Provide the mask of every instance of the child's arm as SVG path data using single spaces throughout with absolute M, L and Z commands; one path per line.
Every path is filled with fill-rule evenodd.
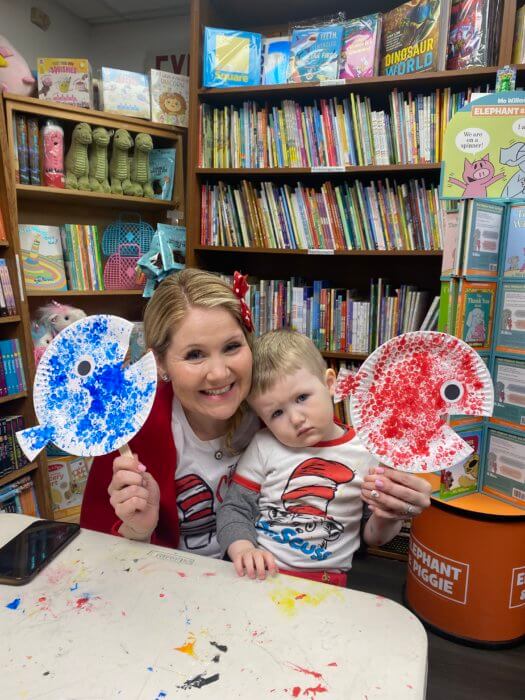
M 256 547 L 257 541 L 255 523 L 259 517 L 258 498 L 258 491 L 247 488 L 234 482 L 230 485 L 224 500 L 217 513 L 217 537 L 223 556 L 226 552 L 232 561 L 239 576 L 243 576 L 245 572 L 251 578 L 257 577 L 263 580 L 266 576 L 266 569 L 273 575 L 278 572 L 272 554 Z

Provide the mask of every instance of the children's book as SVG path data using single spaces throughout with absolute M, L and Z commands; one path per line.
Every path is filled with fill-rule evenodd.
M 101 67 L 101 92 L 104 111 L 128 115 L 129 116 L 150 119 L 150 95 L 148 77 L 143 74 L 106 67 Z
M 152 122 L 168 124 L 183 127 L 188 127 L 189 87 L 189 77 L 155 69 L 151 69 L 150 76 L 151 118 Z
M 511 204 L 510 209 L 507 226 L 507 230 L 502 263 L 503 267 L 503 278 L 521 279 L 525 280 L 525 204 Z
M 339 78 L 350 79 L 372 77 L 377 74 L 379 61 L 382 15 L 377 13 L 349 20 L 344 23 L 344 28 L 339 70 Z
M 458 306 L 455 335 L 460 338 L 479 351 L 489 350 L 491 345 L 497 283 L 493 282 L 471 282 L 461 278 L 458 299 Z
M 402 75 L 425 71 L 439 71 L 445 69 L 448 28 L 450 13 L 450 0 L 410 0 L 383 15 L 380 75 Z
M 475 66 L 484 67 L 489 65 L 490 46 L 489 29 L 489 22 L 491 6 L 495 0 L 452 0 L 448 43 L 447 70 L 458 70 Z
M 465 242 L 463 254 L 463 269 L 462 274 L 468 278 L 489 279 L 497 277 L 500 237 L 505 209 L 505 205 L 473 198 L 467 202 L 467 212 L 465 228 Z
M 514 65 L 523 63 L 525 60 L 525 5 L 522 5 L 518 10 L 516 14 L 514 42 L 511 63 Z
M 473 451 L 466 459 L 450 468 L 441 471 L 439 497 L 444 500 L 447 500 L 456 496 L 463 495 L 478 491 L 478 482 L 481 454 L 482 456 L 483 426 L 479 425 L 460 428 L 455 429 L 461 438 L 471 446 Z
M 441 273 L 442 277 L 448 277 L 460 274 L 459 264 L 460 258 L 459 252 L 461 247 L 464 209 L 464 201 L 460 201 L 457 208 L 447 210 L 443 207 L 442 215 L 443 229 L 443 245 L 442 268 Z
M 495 352 L 503 352 L 525 356 L 525 285 L 517 283 L 504 282 L 501 286 L 499 292 L 497 326 L 495 334 Z
M 37 58 L 38 80 L 38 95 L 39 99 L 65 103 L 76 107 L 93 108 L 93 94 L 91 68 L 88 59 L 72 58 Z
M 286 83 L 287 79 L 288 65 L 290 53 L 290 36 L 284 36 L 282 37 L 265 37 L 262 41 L 262 84 L 269 85 Z
M 260 84 L 261 72 L 261 53 L 262 37 L 259 33 L 205 27 L 204 32 L 203 67 L 203 87 L 239 87 Z
M 494 411 L 491 421 L 515 427 L 525 426 L 525 362 L 519 360 L 501 357 L 496 357 L 493 372 L 495 396 Z
M 339 59 L 342 45 L 343 31 L 343 26 L 339 24 L 333 24 L 324 26 L 294 29 L 292 33 L 288 71 L 288 82 L 305 82 L 333 80 L 338 78 Z
M 174 148 L 166 148 L 162 149 L 151 149 L 149 158 L 151 178 L 155 197 L 164 200 L 171 200 L 173 195 L 176 152 Z
M 59 226 L 53 226 L 30 224 L 23 224 L 18 226 L 25 283 L 28 290 L 42 290 L 67 291 L 67 286 L 61 239 Z
M 525 507 L 525 435 L 507 431 L 502 431 L 489 428 L 487 432 L 487 445 L 485 451 L 482 492 L 501 498 L 519 507 Z
M 457 306 L 459 287 L 459 280 L 453 277 L 448 279 L 442 279 L 441 284 L 440 301 L 438 319 L 438 331 L 453 335 L 455 330 Z

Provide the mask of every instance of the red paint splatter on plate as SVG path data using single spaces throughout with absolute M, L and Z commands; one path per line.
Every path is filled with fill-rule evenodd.
M 287 664 L 295 670 L 299 672 L 303 673 L 307 675 L 310 675 L 317 679 L 322 679 L 323 677 L 321 673 L 308 669 L 304 668 L 292 663 Z

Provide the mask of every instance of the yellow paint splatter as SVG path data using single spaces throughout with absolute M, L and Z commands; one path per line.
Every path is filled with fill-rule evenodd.
M 195 635 L 193 633 L 189 633 L 187 638 L 184 644 L 179 647 L 175 647 L 175 651 L 176 650 L 194 657 L 197 658 L 194 648 L 196 641 Z
M 323 586 L 321 590 L 311 591 L 301 591 L 284 586 L 276 586 L 270 594 L 270 598 L 283 613 L 292 618 L 297 613 L 300 606 L 304 606 L 317 607 L 329 597 L 337 596 L 341 596 L 341 592 L 334 586 Z

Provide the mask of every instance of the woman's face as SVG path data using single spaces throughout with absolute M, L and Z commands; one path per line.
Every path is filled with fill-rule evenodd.
M 225 309 L 218 307 L 213 309 L 191 307 L 173 337 L 163 362 L 163 368 L 170 377 L 174 392 L 180 401 L 192 428 L 199 428 L 199 433 L 205 433 L 208 426 L 211 432 L 234 415 L 242 401 L 247 397 L 251 384 L 252 354 L 242 330 L 235 318 Z

